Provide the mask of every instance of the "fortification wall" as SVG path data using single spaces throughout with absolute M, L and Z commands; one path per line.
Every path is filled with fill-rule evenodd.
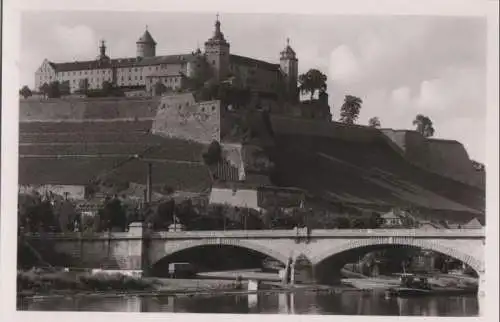
M 451 178 L 458 181 L 484 189 L 485 183 L 485 177 L 484 173 L 475 171 L 464 147 L 460 142 L 450 140 L 426 139 L 420 134 L 414 131 L 396 131 L 388 129 L 381 130 L 387 138 L 403 151 L 405 157 L 408 161 L 435 173 Z
M 429 153 L 429 162 L 434 170 L 440 173 L 445 173 L 448 177 L 456 178 L 461 181 L 472 185 L 484 188 L 485 182 L 484 172 L 479 172 L 474 169 L 471 161 L 463 145 L 457 141 L 437 140 L 427 140 L 427 144 Z
M 54 99 L 32 100 L 20 100 L 19 115 L 20 122 L 35 121 L 64 120 L 106 119 L 123 119 L 146 118 L 151 118 L 156 115 L 157 107 L 159 102 L 159 98 L 90 98 Z
M 341 139 L 346 141 L 359 142 L 371 142 L 381 137 L 381 133 L 376 129 L 362 126 L 352 125 L 347 125 L 335 122 L 323 122 L 315 120 L 307 120 L 291 117 L 272 115 L 271 118 L 272 125 L 274 132 L 278 134 L 314 136 L 329 138 Z
M 45 195 L 47 193 L 52 193 L 63 197 L 67 194 L 68 198 L 76 200 L 83 200 L 85 196 L 85 187 L 80 185 L 23 185 L 19 185 L 19 193 L 25 193 L 29 194 L 33 192 L 36 192 L 41 195 Z
M 202 143 L 209 143 L 215 140 L 220 142 L 220 121 L 221 115 L 220 102 L 216 101 L 196 102 L 193 95 L 191 93 L 166 96 L 162 96 L 158 110 L 153 123 L 152 132 L 160 136 L 180 138 L 194 141 Z

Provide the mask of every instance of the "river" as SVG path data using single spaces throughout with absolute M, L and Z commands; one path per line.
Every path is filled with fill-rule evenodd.
M 165 296 L 155 297 L 151 296 L 103 297 L 93 296 L 24 298 L 18 301 L 18 310 L 45 311 L 96 311 L 119 312 L 166 312 L 189 313 L 230 313 L 247 314 L 261 313 L 272 314 L 276 313 L 285 314 L 322 314 L 351 315 L 420 316 L 478 316 L 479 304 L 476 295 L 464 296 L 443 296 L 412 298 L 394 298 L 386 299 L 381 292 L 367 293 L 349 291 L 338 294 L 324 294 L 303 292 L 289 293 L 229 294 L 182 296 Z

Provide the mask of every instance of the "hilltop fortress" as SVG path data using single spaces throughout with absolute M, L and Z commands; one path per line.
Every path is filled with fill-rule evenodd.
M 282 200 L 293 200 L 298 205 L 304 196 L 316 206 L 351 206 L 360 209 L 384 211 L 393 207 L 413 206 L 464 223 L 474 218 L 484 219 L 484 198 L 485 174 L 474 169 L 463 145 L 457 141 L 429 139 L 414 131 L 371 128 L 332 122 L 326 95 L 310 102 L 298 102 L 297 74 L 298 58 L 288 43 L 281 53 L 279 65 L 231 54 L 217 18 L 213 35 L 205 44 L 205 53 L 198 50 L 190 54 L 173 56 L 155 56 L 155 42 L 147 30 L 137 43 L 137 58 L 109 59 L 102 44 L 99 58 L 88 62 L 53 63 L 46 60 L 35 74 L 37 87 L 51 81 L 69 82 L 71 91 L 77 91 L 82 79 L 88 79 L 88 87 L 97 89 L 107 80 L 120 87 L 132 86 L 142 91 L 141 97 L 20 99 L 20 117 L 19 184 L 23 187 L 46 187 L 54 191 L 65 191 L 81 197 L 90 183 L 108 173 L 101 182 L 145 184 L 146 178 L 146 162 L 152 164 L 156 192 L 165 187 L 183 191 L 209 192 L 209 201 L 259 209 L 274 206 L 290 206 Z M 206 71 L 218 81 L 230 81 L 232 86 L 250 90 L 259 99 L 250 99 L 238 110 L 222 100 L 197 100 L 192 92 L 182 89 L 191 79 Z M 221 142 L 223 159 L 209 170 L 201 158 L 204 149 L 213 141 Z M 155 86 L 159 81 L 173 91 L 163 95 L 155 95 Z M 134 155 L 140 155 L 141 159 L 128 160 Z
M 288 41 L 286 46 L 279 54 L 279 63 L 272 63 L 230 53 L 230 43 L 226 40 L 221 28 L 221 24 L 217 16 L 214 33 L 204 44 L 204 53 L 199 48 L 191 53 L 163 56 L 156 56 L 156 43 L 148 29 L 136 42 L 137 50 L 135 57 L 121 58 L 111 58 L 107 56 L 105 44 L 103 40 L 100 47 L 100 53 L 95 60 L 57 63 L 45 59 L 41 65 L 35 73 L 35 87 L 37 91 L 43 85 L 55 81 L 66 83 L 72 93 L 84 86 L 90 89 L 100 89 L 105 81 L 109 82 L 117 86 L 141 89 L 147 95 L 154 94 L 154 85 L 160 82 L 167 88 L 173 90 L 179 90 L 185 87 L 191 78 L 206 77 L 207 72 L 212 77 L 218 80 L 228 80 L 233 85 L 263 94 L 272 94 L 279 91 L 286 95 L 289 101 L 296 101 L 298 97 L 297 83 L 298 79 L 298 58 Z

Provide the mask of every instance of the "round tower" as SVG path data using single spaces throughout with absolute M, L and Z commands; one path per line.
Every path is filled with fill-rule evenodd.
M 221 24 L 219 20 L 219 15 L 217 14 L 215 25 L 215 29 L 213 35 L 210 39 L 205 42 L 205 53 L 207 61 L 216 79 L 221 80 L 227 77 L 229 70 L 229 65 L 230 47 L 229 43 L 225 40 L 224 35 L 221 31 Z
M 298 79 L 298 59 L 295 52 L 291 47 L 289 38 L 287 38 L 287 42 L 286 46 L 283 51 L 280 52 L 280 67 L 282 72 L 288 99 L 291 101 L 295 101 L 298 100 L 298 89 L 297 85 Z
M 137 57 L 152 57 L 156 56 L 155 49 L 157 44 L 149 32 L 146 25 L 146 29 L 144 33 L 139 39 L 136 43 L 137 47 Z

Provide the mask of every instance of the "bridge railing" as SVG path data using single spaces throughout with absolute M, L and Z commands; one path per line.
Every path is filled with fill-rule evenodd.
M 217 231 L 205 231 L 151 232 L 150 237 L 154 239 L 188 239 L 211 238 L 284 238 L 304 237 L 308 236 L 312 238 L 347 237 L 405 237 L 428 238 L 485 238 L 485 229 L 450 229 L 434 230 L 412 229 L 321 229 L 312 230 L 308 233 L 306 229 L 302 228 L 295 230 L 239 230 Z M 133 234 L 129 232 L 111 232 L 89 233 L 72 232 L 68 233 L 27 233 L 23 236 L 27 238 L 40 239 L 130 239 L 141 238 L 141 235 Z

